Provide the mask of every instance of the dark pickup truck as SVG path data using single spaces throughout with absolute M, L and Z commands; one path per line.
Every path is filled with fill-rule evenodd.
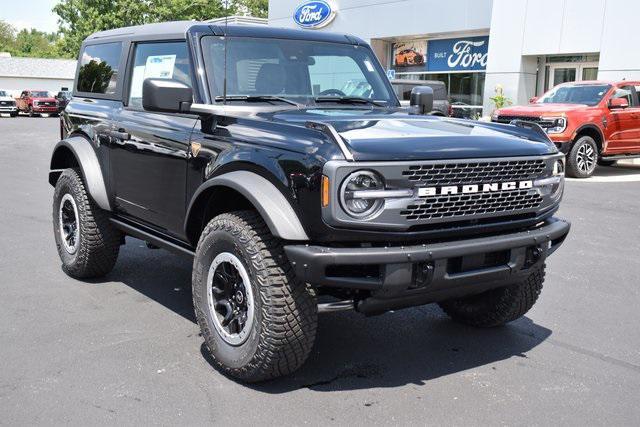
M 195 22 L 173 22 L 107 31 L 91 35 L 82 46 L 72 98 L 62 113 L 62 134 L 51 157 L 49 181 L 53 187 L 53 229 L 62 267 L 69 276 L 82 279 L 107 275 L 114 267 L 126 235 L 142 239 L 154 246 L 193 256 L 192 293 L 196 317 L 212 359 L 224 373 L 244 381 L 259 381 L 291 373 L 304 363 L 314 343 L 318 312 L 349 309 L 368 315 L 436 302 L 453 320 L 480 327 L 498 326 L 519 318 L 531 308 L 542 289 L 546 258 L 558 248 L 569 232 L 569 223 L 555 217 L 564 189 L 564 157 L 540 128 L 525 122 L 509 125 L 475 122 L 422 115 L 433 110 L 433 90 L 425 87 L 413 88 L 411 114 L 403 110 L 371 48 L 361 39 L 345 35 L 249 26 L 220 26 Z

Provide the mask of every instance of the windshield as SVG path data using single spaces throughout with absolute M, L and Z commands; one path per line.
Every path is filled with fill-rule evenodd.
M 32 92 L 31 93 L 31 97 L 38 98 L 45 98 L 49 97 L 49 96 L 48 92 L 44 91 L 34 91 Z
M 610 85 L 567 85 L 565 86 L 559 86 L 554 88 L 538 99 L 537 103 L 556 103 L 583 104 L 591 106 L 597 105 L 610 88 Z
M 0 90 L 0 97 L 5 97 L 9 95 L 4 91 Z
M 370 50 L 365 47 L 337 43 L 261 38 L 230 37 L 227 41 L 227 101 L 244 101 L 248 97 L 254 98 L 273 97 L 268 102 L 278 101 L 276 97 L 307 106 L 322 102 L 324 107 L 332 100 L 362 105 L 364 99 L 371 105 L 397 105 L 397 100 L 385 84 L 386 78 Z M 224 89 L 225 40 L 215 37 L 204 37 L 203 49 L 211 93 L 216 101 L 221 101 Z

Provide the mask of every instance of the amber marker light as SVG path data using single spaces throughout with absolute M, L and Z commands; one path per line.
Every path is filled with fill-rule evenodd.
M 323 175 L 322 178 L 321 193 L 321 197 L 322 207 L 327 207 L 329 204 L 330 199 L 329 194 L 329 190 L 330 186 L 329 183 L 329 179 L 328 177 Z

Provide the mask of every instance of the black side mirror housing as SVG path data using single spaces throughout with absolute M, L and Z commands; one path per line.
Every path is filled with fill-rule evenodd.
M 143 108 L 149 111 L 183 113 L 188 113 L 193 100 L 193 92 L 192 88 L 184 83 L 177 80 L 171 79 L 148 78 L 143 81 L 142 100 Z
M 410 103 L 412 114 L 417 114 L 424 115 L 428 114 L 433 111 L 433 104 L 434 96 L 433 89 L 428 86 L 418 86 L 412 89 L 410 99 Z

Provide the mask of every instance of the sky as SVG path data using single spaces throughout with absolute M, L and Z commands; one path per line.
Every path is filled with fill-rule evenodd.
M 25 28 L 35 28 L 41 31 L 49 32 L 53 32 L 57 31 L 57 15 L 51 11 L 53 7 L 60 0 L 0 0 L 0 20 L 4 20 L 12 25 L 18 30 Z

